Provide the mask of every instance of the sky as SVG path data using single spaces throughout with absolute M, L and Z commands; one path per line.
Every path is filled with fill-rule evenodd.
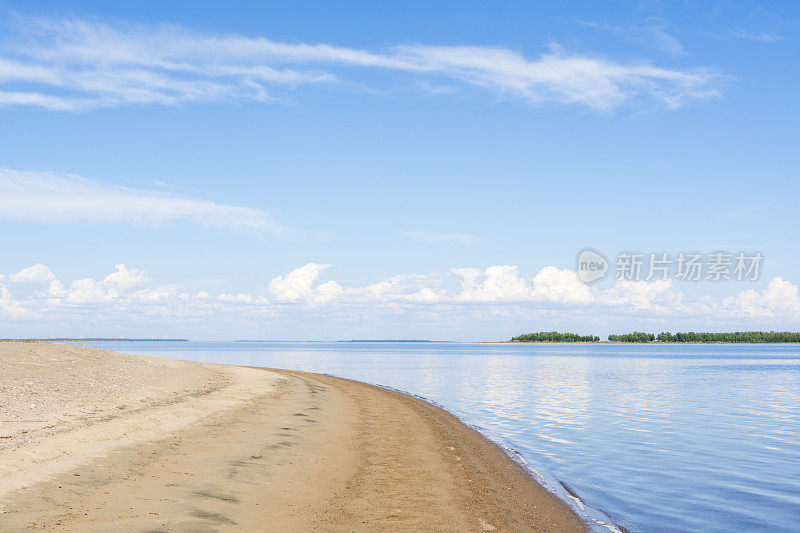
M 632 331 L 800 329 L 800 251 L 797 246 L 800 154 L 799 45 L 800 6 L 791 2 L 466 2 L 342 3 L 180 2 L 0 2 L 0 337 L 174 337 L 205 339 L 337 340 L 359 338 L 420 338 L 440 340 L 503 340 L 522 332 L 558 330 L 600 335 Z M 578 254 L 590 248 L 607 261 L 607 276 L 588 284 L 579 277 Z M 703 265 L 698 279 L 682 275 L 679 259 L 694 254 Z M 743 277 L 735 266 L 758 255 L 763 259 Z M 650 264 L 665 253 L 669 270 L 651 275 Z M 624 267 L 641 261 L 641 273 Z

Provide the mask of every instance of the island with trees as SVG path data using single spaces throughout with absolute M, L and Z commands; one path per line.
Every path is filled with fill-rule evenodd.
M 657 336 L 657 340 L 661 342 L 676 343 L 800 343 L 800 332 L 752 331 L 744 332 L 703 333 L 687 332 L 679 332 L 674 334 L 667 332 L 662 332 Z
M 636 332 L 624 334 L 613 334 L 608 336 L 609 342 L 626 342 L 647 343 L 651 342 L 672 343 L 740 343 L 744 344 L 771 343 L 800 343 L 800 332 L 751 331 L 743 332 L 721 332 L 717 333 L 705 332 L 680 332 L 676 333 L 662 332 L 657 335 L 640 332 Z
M 723 332 L 716 333 L 708 332 L 680 332 L 676 333 L 662 332 L 657 335 L 650 333 L 635 331 L 630 333 L 608 335 L 608 341 L 614 343 L 730 343 L 747 344 L 770 343 L 800 343 L 800 332 L 778 331 L 767 331 Z M 531 342 L 554 343 L 595 343 L 600 342 L 600 337 L 592 335 L 583 335 L 572 333 L 548 332 L 522 334 L 512 338 L 507 342 L 518 343 Z
M 572 343 L 577 342 L 599 342 L 600 340 L 599 336 L 587 335 L 582 335 L 571 333 L 561 333 L 553 331 L 554 332 L 543 332 L 524 334 L 514 337 L 509 342 L 568 342 Z
M 642 332 L 634 331 L 635 332 L 624 334 L 612 334 L 607 337 L 610 342 L 622 342 L 635 343 L 652 342 L 657 339 L 655 335 Z

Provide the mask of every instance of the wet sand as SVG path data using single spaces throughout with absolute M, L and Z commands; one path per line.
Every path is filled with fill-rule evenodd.
M 445 411 L 411 396 L 349 380 L 310 373 L 204 364 L 118 354 L 107 350 L 41 343 L 0 343 L 0 531 L 26 531 L 39 528 L 76 531 L 581 531 L 587 529 L 568 506 L 540 486 L 503 451 Z

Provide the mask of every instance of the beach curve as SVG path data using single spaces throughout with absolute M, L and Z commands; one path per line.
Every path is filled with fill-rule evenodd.
M 41 343 L 2 343 L 2 424 L 0 444 L 0 526 L 5 531 L 51 528 L 86 531 L 120 530 L 147 531 L 287 530 L 356 531 L 582 531 L 587 527 L 567 505 L 535 482 L 526 470 L 509 458 L 500 448 L 439 407 L 400 392 L 337 377 L 295 371 L 225 366 L 133 356 L 92 348 Z M 125 368 L 124 383 L 102 382 L 101 390 L 84 398 L 76 390 L 53 391 L 65 400 L 47 408 L 22 429 L 4 421 L 37 408 L 27 403 L 36 393 L 37 386 L 46 388 L 72 373 L 82 374 L 82 365 L 98 378 Z M 93 417 L 76 417 L 70 410 L 95 406 Z M 106 445 L 97 447 L 97 436 L 104 435 Z M 70 453 L 51 454 L 60 445 Z

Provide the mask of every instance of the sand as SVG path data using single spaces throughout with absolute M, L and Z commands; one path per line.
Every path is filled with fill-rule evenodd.
M 106 350 L 42 343 L 0 343 L 0 531 L 26 531 L 39 528 L 75 531 L 581 531 L 587 528 L 568 506 L 541 487 L 502 450 L 446 412 L 414 397 L 357 382 L 318 374 L 195 363 L 119 354 Z

